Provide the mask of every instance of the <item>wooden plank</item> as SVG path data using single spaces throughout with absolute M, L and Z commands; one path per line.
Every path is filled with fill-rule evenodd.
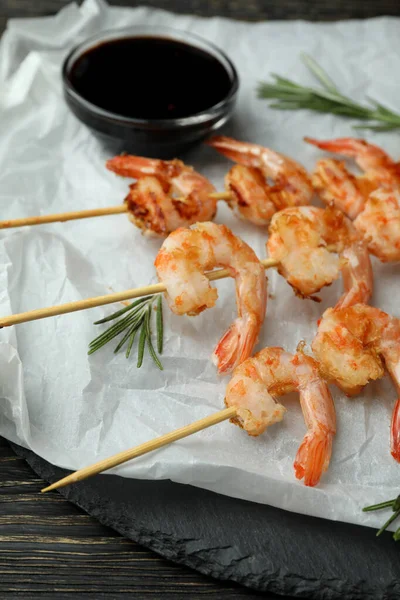
M 166 600 L 185 597 L 195 600 L 203 598 L 238 600 L 242 598 L 258 598 L 259 595 L 233 584 L 226 584 L 211 580 L 189 569 L 169 562 L 102 525 L 56 493 L 45 495 L 38 493 L 45 482 L 39 478 L 23 460 L 16 457 L 6 441 L 0 437 L 0 598 L 13 598 L 20 597 L 29 600 L 46 597 L 61 600 L 73 597 L 117 600 L 124 598 L 162 598 Z
M 268 0 L 248 0 L 241 2 L 234 0 L 181 0 L 143 0 L 139 2 L 130 0 L 109 0 L 109 4 L 128 6 L 140 5 L 160 8 L 178 13 L 188 13 L 203 16 L 222 16 L 251 21 L 278 19 L 332 20 L 354 18 L 364 18 L 385 15 L 400 16 L 400 3 L 396 0 L 354 0 L 347 2 L 340 0 L 287 0 Z M 69 3 L 69 0 L 18 0 L 1 0 L 0 5 L 0 33 L 5 25 L 6 17 L 26 17 L 43 16 L 53 14 Z

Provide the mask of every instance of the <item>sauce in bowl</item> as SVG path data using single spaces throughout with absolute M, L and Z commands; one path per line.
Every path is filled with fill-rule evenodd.
M 98 35 L 75 48 L 66 59 L 63 66 L 64 95 L 68 105 L 75 115 L 106 143 L 110 152 L 128 151 L 137 154 L 162 158 L 174 158 L 220 128 L 231 117 L 236 100 L 238 85 L 238 77 L 234 66 L 225 54 L 210 43 L 192 34 L 157 27 L 108 32 Z
M 134 37 L 108 41 L 91 48 L 76 60 L 71 70 L 69 77 L 72 86 L 83 98 L 105 110 L 122 116 L 140 119 L 171 119 L 187 117 L 201 112 L 217 104 L 224 99 L 229 92 L 231 83 L 228 73 L 217 59 L 203 50 L 180 41 L 159 37 Z

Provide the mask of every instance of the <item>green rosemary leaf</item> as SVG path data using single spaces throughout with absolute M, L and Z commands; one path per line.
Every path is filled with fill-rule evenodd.
M 94 323 L 95 325 L 102 324 L 104 323 L 112 320 L 131 310 L 137 306 L 142 304 L 152 298 L 150 297 L 152 296 L 147 296 L 142 298 L 141 298 L 125 307 L 114 313 L 102 319 L 95 322 Z
M 381 535 L 383 531 L 385 531 L 390 524 L 400 515 L 400 509 L 399 509 L 391 515 L 391 516 L 384 524 L 381 528 L 376 534 L 377 537 Z
M 396 501 L 396 499 L 392 499 L 392 500 L 387 501 L 377 504 L 369 506 L 364 507 L 362 510 L 364 512 L 369 512 L 379 510 L 385 508 L 392 507 Z
M 385 115 L 391 118 L 396 114 L 391 110 L 389 109 L 385 106 L 381 104 L 377 101 L 371 98 L 368 98 L 369 102 L 375 106 L 379 112 L 383 115 Z
M 398 497 L 393 499 L 369 506 L 364 507 L 362 512 L 369 512 L 383 509 L 388 508 L 392 508 L 392 514 L 389 518 L 379 530 L 376 534 L 376 536 L 380 536 L 394 520 L 400 516 L 400 494 Z M 393 539 L 396 541 L 400 540 L 400 526 L 393 535 Z
M 364 123 L 366 124 L 354 125 L 353 127 L 354 129 L 361 130 L 369 130 L 379 132 L 383 132 L 392 131 L 400 127 L 400 123 L 399 125 L 387 124 L 389 125 L 371 125 L 368 123 Z
M 310 69 L 315 76 L 326 89 L 332 92 L 337 94 L 339 91 L 334 83 L 327 74 L 318 64 L 312 57 L 304 53 L 301 53 L 301 57 L 306 66 Z
M 258 90 L 264 93 L 273 92 L 274 94 L 278 91 L 284 94 L 290 94 L 291 96 L 295 96 L 299 98 L 311 96 L 312 90 L 306 87 L 302 87 L 289 80 L 285 79 L 281 79 L 276 83 L 260 83 Z
M 269 108 L 273 109 L 284 110 L 294 110 L 299 107 L 294 103 L 292 102 L 276 102 L 278 103 L 273 103 L 269 105 Z
M 139 339 L 138 354 L 137 368 L 140 368 L 142 365 L 143 359 L 146 340 L 147 335 L 146 328 L 146 324 L 145 319 L 144 319 L 141 326 L 141 330 Z
M 162 300 L 162 296 L 160 293 L 157 300 L 156 323 L 157 333 L 157 349 L 159 354 L 162 354 L 163 348 L 163 313 Z
M 351 106 L 344 106 L 339 104 L 331 107 L 329 111 L 337 115 L 364 120 L 371 120 L 370 112 L 367 110 L 362 111 L 359 107 L 358 109 Z
M 311 96 L 310 92 L 306 89 L 300 89 L 292 88 L 288 86 L 282 84 L 264 83 L 260 83 L 258 87 L 258 97 L 263 98 L 272 98 L 287 97 L 299 99 L 306 98 Z
M 148 346 L 150 354 L 153 359 L 153 360 L 157 367 L 161 370 L 163 370 L 163 368 L 162 364 L 159 359 L 155 351 L 151 341 L 151 338 L 147 338 Z
M 141 323 L 141 319 L 137 320 L 139 321 L 134 322 L 134 324 L 130 327 L 128 329 L 126 333 L 121 340 L 117 346 L 114 351 L 115 354 L 122 348 L 125 343 L 132 335 L 134 333 L 139 329 Z
M 388 131 L 400 128 L 400 115 L 378 102 L 369 99 L 370 106 L 365 106 L 355 102 L 341 93 L 325 71 L 310 56 L 302 55 L 305 63 L 323 87 L 315 88 L 300 85 L 282 76 L 272 74 L 273 82 L 260 82 L 257 87 L 257 94 L 259 98 L 278 101 L 269 105 L 274 109 L 289 110 L 307 109 L 315 112 L 328 113 L 344 117 L 366 121 L 363 125 L 358 127 L 378 131 Z
M 118 329 L 114 329 L 110 334 L 108 331 L 104 332 L 104 337 L 97 340 L 93 340 L 89 346 L 89 350 L 88 355 L 92 354 L 101 348 L 121 333 L 128 327 L 133 323 L 130 321 L 124 324 L 120 324 Z
M 287 88 L 293 90 L 299 90 L 300 92 L 304 89 L 301 85 L 294 82 L 288 79 L 283 77 L 276 74 L 272 74 L 272 76 L 278 84 L 284 88 Z M 263 85 L 269 85 L 267 84 L 260 84 Z
M 137 332 L 140 329 L 137 366 L 139 367 L 143 364 L 144 353 L 147 341 L 149 352 L 155 363 L 158 368 L 163 369 L 162 365 L 153 346 L 151 338 L 150 321 L 154 302 L 157 301 L 156 321 L 157 329 L 157 347 L 159 352 L 162 353 L 163 343 L 163 328 L 162 296 L 148 296 L 144 297 L 104 319 L 100 320 L 95 324 L 102 324 L 118 317 L 124 316 L 109 327 L 93 340 L 89 344 L 88 355 L 92 354 L 119 335 L 123 333 L 122 337 L 113 352 L 116 353 L 127 343 L 126 357 L 129 358 Z
M 393 511 L 396 511 L 400 509 L 400 495 L 399 495 L 394 502 L 392 508 Z
M 150 306 L 146 315 L 145 318 L 146 335 L 149 352 L 153 360 L 157 367 L 161 370 L 163 370 L 162 364 L 161 363 L 155 351 L 152 343 L 151 336 L 150 322 L 152 311 L 152 307 Z
M 133 323 L 136 320 L 141 318 L 141 314 L 134 313 L 129 315 L 109 328 L 90 343 L 89 347 L 92 348 L 96 347 L 100 347 L 110 341 Z
M 128 359 L 130 355 L 134 341 L 135 338 L 139 327 L 134 328 L 129 331 L 130 336 L 129 341 L 126 352 L 126 358 Z
M 98 335 L 95 339 L 91 341 L 89 345 L 90 347 L 95 345 L 99 342 L 107 338 L 111 335 L 113 334 L 113 332 L 118 330 L 122 327 L 123 328 L 125 328 L 132 318 L 132 315 L 128 315 L 128 316 L 114 324 L 105 330 L 105 331 Z

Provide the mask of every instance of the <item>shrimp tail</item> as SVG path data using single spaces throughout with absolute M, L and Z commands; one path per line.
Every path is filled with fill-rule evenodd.
M 120 176 L 132 178 L 136 179 L 141 177 L 144 175 L 154 174 L 156 161 L 138 156 L 124 155 L 120 155 L 106 161 L 106 168 Z
M 333 310 L 338 310 L 347 308 L 360 303 L 367 303 L 371 295 L 371 288 L 364 282 L 358 282 L 349 291 L 344 293 L 339 300 L 335 306 Z
M 400 462 L 400 397 L 396 402 L 392 415 L 391 428 L 391 453 L 393 457 L 398 462 Z
M 325 150 L 329 152 L 341 154 L 351 157 L 356 156 L 363 144 L 361 140 L 350 138 L 341 138 L 330 140 L 319 140 L 309 137 L 305 137 L 304 141 L 317 147 L 320 149 Z
M 220 374 L 225 374 L 230 372 L 250 356 L 257 341 L 258 333 L 259 328 L 248 324 L 248 320 L 239 319 L 235 320 L 217 344 L 212 357 L 214 363 L 217 367 Z
M 304 479 L 304 485 L 313 487 L 318 483 L 323 473 L 327 470 L 330 460 L 332 450 L 333 432 L 328 432 L 322 431 L 318 433 L 314 432 L 306 434 L 299 448 L 295 459 L 294 466 L 295 474 L 297 479 Z
M 165 161 L 158 159 L 153 159 L 134 155 L 122 154 L 106 161 L 106 168 L 120 176 L 136 179 L 151 175 L 166 180 L 179 175 L 183 169 L 184 165 L 180 160 Z
M 335 310 L 346 308 L 361 303 L 367 304 L 372 294 L 373 288 L 373 272 L 370 257 L 366 243 L 362 240 L 358 240 L 349 247 L 345 249 L 341 256 L 347 261 L 342 270 L 342 273 L 345 292 L 336 305 Z
M 206 144 L 212 147 L 226 157 L 237 163 L 248 166 L 257 166 L 254 162 L 254 158 L 252 154 L 252 149 L 254 153 L 255 145 L 233 139 L 226 136 L 215 136 L 205 142 Z

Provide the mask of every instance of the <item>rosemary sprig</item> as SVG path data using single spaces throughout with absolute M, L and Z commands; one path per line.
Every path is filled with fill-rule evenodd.
M 117 353 L 127 342 L 126 357 L 129 358 L 137 332 L 140 330 L 137 367 L 140 368 L 143 362 L 146 344 L 150 355 L 158 368 L 163 371 L 163 367 L 152 343 L 151 320 L 153 309 L 153 305 L 156 304 L 157 351 L 161 355 L 163 347 L 163 326 L 162 303 L 162 297 L 159 293 L 158 295 L 144 297 L 132 303 L 109 316 L 95 322 L 96 325 L 105 323 L 122 316 L 124 316 L 94 339 L 89 345 L 88 355 L 92 354 L 119 335 L 124 332 L 124 334 L 113 352 Z
M 163 350 L 163 324 L 162 301 L 162 297 L 163 296 L 159 295 L 157 302 L 156 322 L 157 330 L 157 349 L 159 354 L 161 354 Z
M 270 105 L 271 108 L 283 110 L 307 109 L 317 112 L 333 114 L 369 122 L 355 127 L 379 131 L 387 131 L 400 128 L 400 115 L 387 108 L 374 100 L 370 100 L 371 107 L 359 104 L 342 94 L 328 75 L 310 56 L 302 54 L 303 61 L 323 87 L 319 88 L 306 87 L 278 75 L 272 73 L 273 83 L 261 82 L 258 87 L 258 97 L 270 100 L 278 100 Z
M 152 309 L 150 305 L 145 316 L 145 320 L 144 320 L 146 331 L 146 336 L 148 348 L 150 354 L 153 359 L 153 360 L 158 367 L 162 370 L 162 366 L 154 349 L 151 339 L 151 332 L 150 325 L 151 313 Z
M 379 510 L 386 508 L 392 508 L 392 514 L 378 531 L 375 536 L 380 536 L 387 528 L 392 522 L 400 516 L 400 494 L 398 497 L 381 503 L 369 506 L 362 508 L 363 512 L 369 512 Z M 393 533 L 393 539 L 397 542 L 400 538 L 400 527 Z

